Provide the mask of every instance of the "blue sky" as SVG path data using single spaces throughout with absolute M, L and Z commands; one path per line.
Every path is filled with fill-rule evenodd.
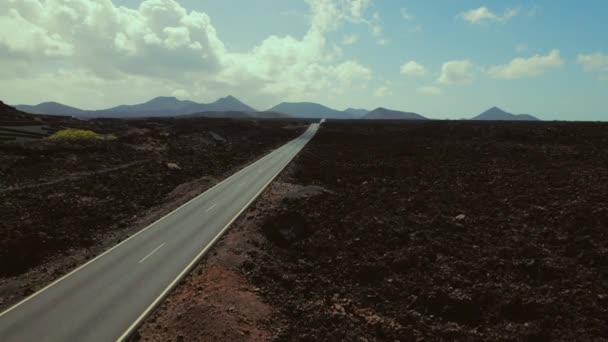
M 314 101 L 339 109 L 351 107 L 372 109 L 379 106 L 420 113 L 433 118 L 454 118 L 469 117 L 495 105 L 513 113 L 531 113 L 544 119 L 585 120 L 608 120 L 604 98 L 608 91 L 608 1 L 524 1 L 294 0 L 122 0 L 28 1 L 39 5 L 28 7 L 18 0 L 8 0 L 8 4 L 0 5 L 0 30 L 6 32 L 14 25 L 28 26 L 21 40 L 38 41 L 42 45 L 33 47 L 15 42 L 15 36 L 0 32 L 0 61 L 16 70 L 36 70 L 30 75 L 1 72 L 0 96 L 8 103 L 34 103 L 53 100 L 85 108 L 102 108 L 121 103 L 137 103 L 161 94 L 202 101 L 211 101 L 231 93 L 260 110 L 283 101 Z M 67 23 L 62 13 L 70 13 Z

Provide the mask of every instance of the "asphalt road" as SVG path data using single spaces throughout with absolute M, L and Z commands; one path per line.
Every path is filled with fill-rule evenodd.
M 0 316 L 0 341 L 113 341 L 125 339 L 204 254 L 229 226 L 255 199 L 317 132 L 319 124 L 312 124 L 305 133 L 255 162 L 99 256 L 4 312 Z

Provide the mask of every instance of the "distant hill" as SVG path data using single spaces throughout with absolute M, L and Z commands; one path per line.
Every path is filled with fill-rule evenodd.
M 123 105 L 101 110 L 87 111 L 54 102 L 43 103 L 35 106 L 22 105 L 16 106 L 22 111 L 35 114 L 67 115 L 92 118 L 95 117 L 154 117 L 177 116 L 205 112 L 255 112 L 256 110 L 240 101 L 232 96 L 228 96 L 211 103 L 207 104 L 186 100 L 180 100 L 174 97 L 157 97 L 149 101 L 140 104 L 130 105 Z
M 284 102 L 267 110 L 267 112 L 278 112 L 288 114 L 295 117 L 304 118 L 317 118 L 340 119 L 349 119 L 356 118 L 352 114 L 330 108 L 320 104 L 307 102 L 289 103 Z
M 428 120 L 428 118 L 418 114 L 414 113 L 391 110 L 384 108 L 380 107 L 373 110 L 361 118 L 366 119 L 374 119 L 379 120 L 377 119 L 400 120 Z
M 229 96 L 219 99 L 211 104 L 207 104 L 208 110 L 221 111 L 231 111 L 252 112 L 256 112 L 257 110 L 245 104 L 233 96 L 229 95 Z
M 45 102 L 34 106 L 28 105 L 20 105 L 14 106 L 20 111 L 32 114 L 61 115 L 74 116 L 84 115 L 88 111 L 65 105 L 55 102 Z
M 501 109 L 497 107 L 492 107 L 484 112 L 472 118 L 471 120 L 476 120 L 499 121 L 539 121 L 539 119 L 531 115 L 527 114 L 521 114 L 517 115 L 506 112 Z
M 347 108 L 344 112 L 352 115 L 353 117 L 360 118 L 369 113 L 369 110 L 363 109 Z

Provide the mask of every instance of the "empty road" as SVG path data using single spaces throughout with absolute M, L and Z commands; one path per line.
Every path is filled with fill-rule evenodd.
M 204 254 L 229 226 L 255 199 L 308 142 L 315 134 L 320 124 L 312 124 L 302 135 L 263 157 L 139 232 L 6 311 L 0 314 L 0 341 L 113 341 L 125 339 Z

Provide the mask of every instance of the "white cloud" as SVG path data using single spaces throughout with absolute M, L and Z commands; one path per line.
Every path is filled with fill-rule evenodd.
M 400 8 L 400 12 L 403 19 L 408 21 L 413 19 L 415 17 L 406 9 L 408 8 Z
M 392 94 L 391 90 L 387 87 L 386 86 L 382 86 L 378 88 L 377 88 L 374 93 L 374 96 L 379 98 L 388 96 Z
M 1 0 L 0 6 L 0 93 L 7 97 L 30 103 L 53 99 L 84 107 L 108 105 L 126 101 L 144 100 L 148 97 L 175 93 L 181 97 L 188 95 L 197 100 L 208 100 L 230 93 L 245 98 L 261 99 L 265 105 L 280 99 L 328 98 L 336 93 L 343 93 L 365 84 L 372 76 L 372 71 L 354 60 L 342 59 L 339 48 L 327 42 L 326 35 L 345 22 L 368 25 L 371 21 L 363 16 L 371 0 L 344 1 L 340 0 L 307 0 L 311 10 L 310 28 L 302 38 L 270 35 L 250 51 L 229 51 L 220 39 L 210 17 L 205 13 L 185 10 L 176 0 L 145 0 L 135 9 L 115 5 L 111 0 Z M 45 94 L 27 91 L 28 88 L 47 89 L 42 86 L 54 87 Z
M 473 78 L 474 69 L 474 65 L 468 60 L 455 60 L 446 62 L 442 65 L 442 69 L 438 82 L 445 84 L 467 84 L 472 82 Z
M 382 21 L 381 16 L 379 12 L 374 12 L 372 16 L 371 20 L 367 20 L 365 21 L 369 27 L 373 36 L 376 38 L 376 43 L 379 45 L 384 45 L 388 44 L 389 40 L 383 35 L 384 31 L 382 25 Z
M 412 60 L 408 62 L 403 64 L 400 68 L 400 73 L 401 75 L 412 76 L 424 76 L 427 72 L 426 68 L 422 65 Z
M 608 54 L 605 54 L 597 52 L 599 53 L 585 54 L 579 54 L 577 57 L 577 62 L 583 66 L 584 71 L 589 72 L 601 72 L 608 73 Z
M 354 34 L 352 34 L 344 37 L 342 43 L 345 45 L 351 45 L 357 42 L 358 40 L 358 36 Z
M 469 10 L 461 13 L 459 16 L 466 21 L 473 24 L 481 24 L 493 21 L 496 22 L 506 22 L 519 14 L 519 9 L 508 9 L 501 15 L 491 12 L 487 7 L 483 6 L 478 8 Z
M 38 26 L 24 18 L 25 12 L 23 16 L 16 8 L 4 8 L 0 4 L 0 11 L 5 11 L 6 15 L 0 16 L 0 49 L 13 54 L 28 58 L 39 58 L 69 56 L 73 55 L 73 45 L 69 43 L 58 33 L 51 33 L 46 28 Z
M 362 17 L 364 12 L 369 5 L 371 4 L 371 0 L 352 0 L 351 3 L 351 15 L 354 17 L 358 18 Z
M 547 56 L 539 55 L 535 55 L 529 58 L 515 58 L 510 63 L 503 65 L 493 66 L 487 69 L 486 72 L 490 77 L 501 79 L 516 79 L 534 77 L 543 74 L 546 70 L 563 66 L 564 62 L 560 56 L 560 51 L 554 48 Z
M 436 87 L 432 86 L 424 86 L 416 89 L 416 92 L 422 94 L 432 95 L 436 95 L 441 94 L 442 91 L 441 88 Z

